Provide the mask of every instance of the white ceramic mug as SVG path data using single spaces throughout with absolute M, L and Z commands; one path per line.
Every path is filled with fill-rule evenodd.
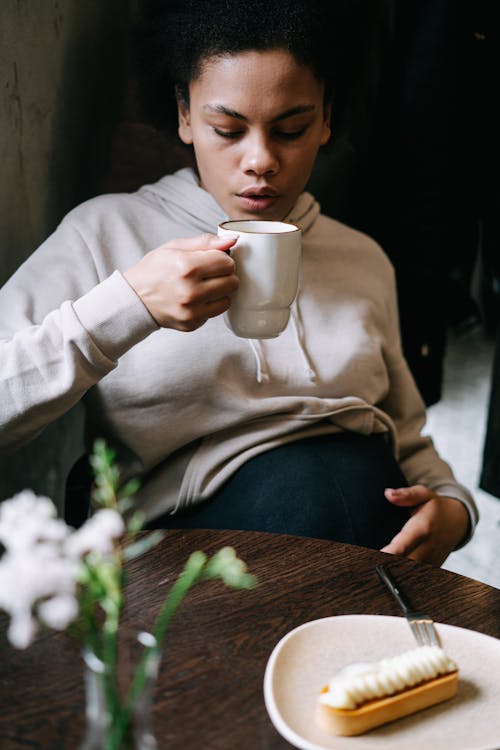
M 240 283 L 239 287 L 232 297 L 231 306 L 224 316 L 228 326 L 236 335 L 245 338 L 260 339 L 276 337 L 286 328 L 290 314 L 290 307 L 297 292 L 301 247 L 301 229 L 294 224 L 285 222 L 261 220 L 235 220 L 221 223 L 218 228 L 218 236 L 238 235 L 238 240 L 230 250 L 230 255 L 234 258 Z

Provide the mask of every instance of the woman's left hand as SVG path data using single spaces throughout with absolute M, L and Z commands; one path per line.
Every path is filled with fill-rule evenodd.
M 464 538 L 468 531 L 470 522 L 468 512 L 463 503 L 453 498 L 442 496 L 421 485 L 416 485 L 405 488 L 385 490 L 385 498 L 395 505 L 408 508 L 411 516 L 396 536 L 381 551 L 393 554 L 403 555 L 413 559 L 439 566 Z

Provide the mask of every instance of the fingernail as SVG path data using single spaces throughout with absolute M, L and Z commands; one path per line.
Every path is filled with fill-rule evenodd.
M 400 489 L 388 488 L 384 491 L 387 493 L 392 497 L 398 497 L 403 495 L 401 494 L 404 494 Z

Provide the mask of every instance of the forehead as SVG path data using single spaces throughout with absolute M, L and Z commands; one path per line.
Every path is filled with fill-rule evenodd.
M 305 104 L 322 102 L 324 87 L 316 78 L 311 68 L 297 61 L 295 57 L 285 50 L 248 51 L 208 58 L 201 63 L 199 75 L 190 83 L 190 96 L 199 98 L 203 103 L 214 102 L 221 103 L 233 109 L 240 111 L 250 108 L 275 109 L 295 103 Z

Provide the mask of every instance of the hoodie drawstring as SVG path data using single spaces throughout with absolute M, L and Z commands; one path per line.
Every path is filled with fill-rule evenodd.
M 270 379 L 266 361 L 262 349 L 258 340 L 251 339 L 247 339 L 249 345 L 254 355 L 256 363 L 256 377 L 257 383 L 268 382 Z
M 294 303 L 291 309 L 291 317 L 292 327 L 294 328 L 301 358 L 305 366 L 306 375 L 310 382 L 315 382 L 316 378 L 316 374 L 305 348 L 304 336 L 302 323 L 298 306 Z
M 291 310 L 291 317 L 292 327 L 295 333 L 301 359 L 305 367 L 305 372 L 307 377 L 310 382 L 315 382 L 316 378 L 316 373 L 307 354 L 304 341 L 303 328 L 298 309 L 294 304 Z M 246 339 L 255 359 L 256 365 L 256 379 L 257 383 L 266 383 L 270 382 L 270 376 L 263 349 L 258 339 Z

